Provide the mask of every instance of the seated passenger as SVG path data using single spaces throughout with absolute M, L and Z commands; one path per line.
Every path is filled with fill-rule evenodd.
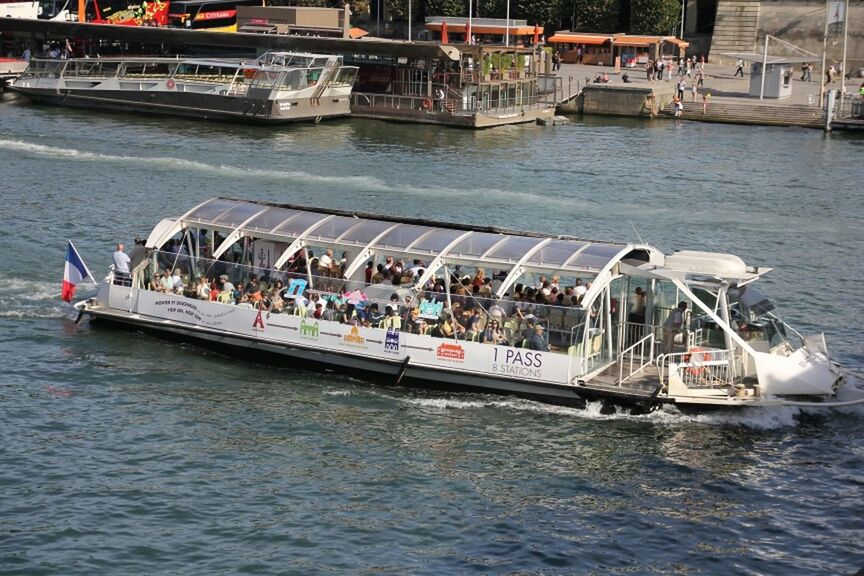
M 465 325 L 466 333 L 469 337 L 473 337 L 475 334 L 479 334 L 479 327 L 482 317 L 481 315 L 482 311 L 479 307 L 475 307 L 471 312 L 471 315 L 467 319 Z
M 324 310 L 323 303 L 319 300 L 315 305 L 314 311 L 312 317 L 316 319 L 322 319 L 324 315 Z
M 208 280 L 204 276 L 200 277 L 196 286 L 196 293 L 198 298 L 204 300 L 209 300 L 210 289 Z
M 481 342 L 497 345 L 506 345 L 507 343 L 506 339 L 500 329 L 500 326 L 497 320 L 492 320 L 487 325 L 481 336 Z
M 235 287 L 232 282 L 230 282 L 228 275 L 222 274 L 219 278 L 222 284 L 221 290 L 225 292 L 231 293 L 233 297 L 233 292 L 235 291 Z
M 376 328 L 383 319 L 383 315 L 380 313 L 378 304 L 373 302 L 369 308 L 368 317 L 373 327 L 374 325 Z
M 182 294 L 185 288 L 185 285 L 182 278 L 181 273 L 179 268 L 174 268 L 172 275 L 172 280 L 173 288 L 174 292 L 178 294 Z
M 401 318 L 396 314 L 396 310 L 391 305 L 387 305 L 385 315 L 385 317 L 381 323 L 380 328 L 401 330 Z
M 170 293 L 173 292 L 174 285 L 173 281 L 173 277 L 166 271 L 161 276 L 160 283 L 162 292 Z
M 158 271 L 154 273 L 149 286 L 150 290 L 158 292 L 165 292 L 161 282 L 161 275 Z
M 550 351 L 543 337 L 544 327 L 540 324 L 536 324 L 532 335 L 528 339 L 527 344 L 529 349 L 539 351 Z

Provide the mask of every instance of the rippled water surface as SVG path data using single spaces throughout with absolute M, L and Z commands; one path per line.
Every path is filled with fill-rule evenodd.
M 71 309 L 58 299 L 66 238 L 72 238 L 98 278 L 107 267 L 112 243 L 147 234 L 155 223 L 216 195 L 391 213 L 625 241 L 641 238 L 667 251 L 682 248 L 728 251 L 775 270 L 762 283 L 788 320 L 805 332 L 824 329 L 834 355 L 857 370 L 864 368 L 861 332 L 864 228 L 860 138 L 808 130 L 588 119 L 550 129 L 526 125 L 478 132 L 353 120 L 273 129 L 68 111 L 32 106 L 7 96 L 0 104 L 0 183 L 2 187 L 0 281 L 0 574 L 852 574 L 864 565 L 864 412 L 773 410 L 691 416 L 668 410 L 645 416 L 601 415 L 598 405 L 575 411 L 505 397 L 425 392 L 375 386 L 346 377 L 273 368 L 134 332 L 74 324 Z

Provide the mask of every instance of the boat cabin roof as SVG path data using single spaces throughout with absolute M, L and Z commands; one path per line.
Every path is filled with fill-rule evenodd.
M 650 246 L 587 240 L 572 236 L 550 235 L 491 227 L 484 227 L 348 211 L 304 207 L 219 197 L 205 201 L 178 218 L 165 221 L 155 229 L 148 240 L 148 247 L 159 248 L 180 231 L 187 228 L 214 229 L 228 234 L 226 242 L 251 237 L 291 243 L 302 241 L 303 245 L 319 245 L 362 250 L 358 258 L 363 259 L 371 251 L 424 259 L 445 258 L 449 261 L 504 268 L 518 267 L 541 271 L 583 274 L 596 274 L 623 258 L 635 263 L 662 262 L 662 253 Z

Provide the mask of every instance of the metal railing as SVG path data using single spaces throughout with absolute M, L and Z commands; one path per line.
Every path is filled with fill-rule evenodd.
M 651 365 L 653 361 L 654 340 L 653 335 L 649 333 L 641 339 L 623 351 L 620 356 L 619 361 L 619 368 L 618 385 L 621 386 L 628 381 Z M 624 368 L 626 363 L 627 369 L 626 375 Z
M 674 369 L 684 386 L 690 389 L 707 389 L 726 388 L 735 384 L 728 351 L 717 349 L 696 349 L 685 352 L 673 353 L 659 356 L 657 362 L 659 370 L 661 383 L 668 386 L 668 379 Z

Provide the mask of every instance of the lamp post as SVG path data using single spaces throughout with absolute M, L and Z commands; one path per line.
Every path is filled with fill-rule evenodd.
M 509 41 L 510 19 L 510 0 L 507 0 L 506 5 L 506 15 L 505 38 L 505 46 L 509 46 Z
M 408 0 L 408 42 L 412 41 L 412 32 L 411 28 L 412 22 L 412 0 Z
M 684 36 L 685 14 L 686 0 L 682 0 L 681 17 L 680 31 L 680 35 L 679 37 L 682 41 Z
M 468 44 L 472 44 L 471 36 L 473 35 L 473 28 L 472 24 L 473 14 L 473 1 L 469 0 L 469 4 L 468 27 L 468 36 L 467 40 Z
M 380 39 L 380 31 L 381 9 L 381 0 L 377 0 L 376 19 L 376 37 L 377 35 Z

